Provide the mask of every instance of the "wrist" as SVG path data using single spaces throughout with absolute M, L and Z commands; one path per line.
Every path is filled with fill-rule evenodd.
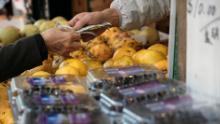
M 48 34 L 45 32 L 43 32 L 40 34 L 43 40 L 45 45 L 48 49 L 49 51 L 49 47 L 47 46 L 49 46 L 48 41 L 49 41 Z
M 108 9 L 106 9 L 102 11 L 101 12 L 103 16 L 102 15 L 103 19 L 103 22 L 109 22 L 114 26 L 119 27 L 120 25 L 120 14 L 116 9 L 110 8 Z
M 47 59 L 48 53 L 48 49 L 46 45 L 45 41 L 42 35 L 40 34 L 36 34 L 38 35 L 35 35 L 36 42 L 39 50 L 40 51 L 41 59 L 43 60 Z

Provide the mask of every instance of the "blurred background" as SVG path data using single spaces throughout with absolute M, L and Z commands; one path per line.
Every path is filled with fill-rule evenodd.
M 51 19 L 55 17 L 60 16 L 67 18 L 65 19 L 70 19 L 75 15 L 82 12 L 99 11 L 103 10 L 109 7 L 112 1 L 113 0 L 62 0 L 64 1 L 58 0 L 2 0 L 6 2 L 5 3 L 1 8 L 0 6 L 0 18 L 1 20 L 6 19 L 18 19 L 18 18 L 23 21 L 20 23 L 30 23 L 43 18 L 46 19 Z M 168 17 L 157 23 L 151 24 L 150 26 L 162 31 L 168 33 L 169 29 L 169 17 Z M 18 22 L 16 27 L 20 27 Z

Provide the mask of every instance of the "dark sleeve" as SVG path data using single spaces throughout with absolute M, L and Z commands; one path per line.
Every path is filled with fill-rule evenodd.
M 14 44 L 0 48 L 0 82 L 8 79 L 14 76 L 16 76 L 23 72 L 24 71 L 30 69 L 34 67 L 42 64 L 42 61 L 46 59 L 48 54 L 48 52 L 46 46 L 42 37 L 40 34 L 37 34 L 37 35 L 19 40 L 16 44 Z

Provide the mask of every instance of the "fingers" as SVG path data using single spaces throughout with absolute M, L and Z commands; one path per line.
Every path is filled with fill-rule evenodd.
M 67 38 L 63 43 L 62 41 L 63 45 L 61 46 L 63 46 L 62 50 L 60 51 L 62 51 L 61 55 L 67 57 L 68 57 L 70 52 L 80 49 L 82 47 L 80 42 L 79 41 L 81 37 L 80 34 L 73 31 L 72 31 L 68 32 L 68 33 L 66 37 Z
M 68 34 L 71 42 L 72 41 L 79 41 L 81 39 L 81 35 L 78 33 L 74 31 L 72 31 L 68 32 Z
M 58 28 L 55 28 L 48 30 L 42 33 L 41 34 L 49 51 L 57 53 L 61 55 L 65 55 L 66 56 L 68 52 L 75 50 L 80 47 L 80 43 L 79 41 L 81 37 L 79 33 L 78 33 L 73 30 L 68 30 L 70 29 L 63 30 Z
M 87 14 L 89 12 L 85 12 L 78 14 L 71 19 L 68 23 L 69 25 L 73 27 L 76 23 L 77 22 Z
M 68 22 L 68 26 L 69 25 L 73 27 L 79 19 L 78 18 L 74 18 L 72 19 Z
M 81 21 L 77 21 L 75 25 L 72 27 L 76 30 L 77 30 L 81 29 L 85 24 L 86 26 L 87 22 L 86 20 L 79 20 Z

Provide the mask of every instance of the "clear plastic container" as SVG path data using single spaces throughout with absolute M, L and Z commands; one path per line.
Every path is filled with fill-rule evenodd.
M 54 87 L 59 88 L 57 87 L 67 88 L 73 91 L 76 93 L 77 93 L 78 90 L 73 90 L 76 89 L 83 89 L 84 86 L 84 90 L 86 94 L 87 92 L 87 88 L 85 88 L 85 84 L 82 83 L 80 78 L 66 75 L 52 75 L 54 76 L 44 77 L 23 77 L 25 76 L 17 77 L 13 78 L 10 84 L 10 92 L 14 95 L 16 96 L 17 94 L 22 93 L 25 89 L 29 89 L 34 86 L 42 87 L 43 86 Z M 80 93 L 82 93 L 81 91 Z
M 108 118 L 102 113 L 97 102 L 87 94 L 81 91 L 82 86 L 77 82 L 76 78 L 71 77 L 67 76 L 63 76 L 52 76 L 47 78 L 29 77 L 21 77 L 13 78 L 11 84 L 9 91 L 9 97 L 11 105 L 13 110 L 15 122 L 19 124 L 31 124 L 29 123 L 38 124 L 64 124 L 62 123 L 69 124 L 94 124 L 92 123 L 101 124 L 104 122 L 108 124 L 109 122 Z
M 164 79 L 164 74 L 160 71 L 150 66 L 133 66 L 129 67 L 113 68 L 107 68 L 105 69 L 101 68 L 89 71 L 87 77 L 87 83 L 90 90 L 91 91 L 100 93 L 99 92 L 104 88 L 110 86 L 121 88 L 131 87 L 131 86 L 143 83 L 147 81 L 159 79 Z
M 169 98 L 178 96 L 185 95 L 186 91 L 186 87 L 184 83 L 172 80 L 154 80 L 152 81 L 148 81 L 148 82 L 137 85 L 127 88 L 111 88 L 101 93 L 100 98 L 100 102 L 110 110 L 112 111 L 116 111 L 121 112 L 124 106 L 130 105 L 136 103 L 147 103 L 156 102 Z
M 154 103 L 146 104 L 134 104 L 123 109 L 123 120 L 122 118 L 123 123 L 128 124 L 219 124 L 220 122 L 220 107 L 215 107 L 207 105 L 203 103 L 198 103 L 192 100 L 193 99 L 189 96 L 177 96 L 179 97 L 175 97 L 167 99 L 166 100 Z

